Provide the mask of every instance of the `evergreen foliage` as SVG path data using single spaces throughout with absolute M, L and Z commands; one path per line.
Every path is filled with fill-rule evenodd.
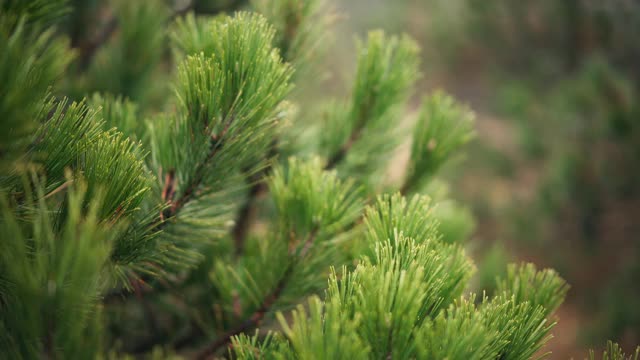
M 2 321 L 0 339 L 3 358 L 39 358 L 44 352 L 53 357 L 76 357 L 83 358 L 96 356 L 101 342 L 101 324 L 99 298 L 104 286 L 104 268 L 108 262 L 114 235 L 108 231 L 109 227 L 101 225 L 100 211 L 104 206 L 104 192 L 87 200 L 87 188 L 81 180 L 69 186 L 65 196 L 66 205 L 64 214 L 47 204 L 44 183 L 36 175 L 30 181 L 36 185 L 32 188 L 27 187 L 24 200 L 17 209 L 6 197 L 2 198 L 2 230 L 1 263 L 2 277 L 0 298 L 2 302 Z
M 12 161 L 16 161 L 28 146 L 31 136 L 37 127 L 37 116 L 39 109 L 38 105 L 46 95 L 49 87 L 59 78 L 71 59 L 72 53 L 67 50 L 68 42 L 63 39 L 54 38 L 52 29 L 41 32 L 36 30 L 39 18 L 36 13 L 30 16 L 25 15 L 20 17 L 11 11 L 18 7 L 20 2 L 12 2 L 3 5 L 7 7 L 0 21 L 0 28 L 2 39 L 0 43 L 0 54 L 1 84 L 0 117 L 3 128 L 12 130 L 3 132 L 0 153 L 2 160 L 0 167 L 3 173 L 9 170 Z
M 397 124 L 392 121 L 398 116 L 409 96 L 418 76 L 418 49 L 416 44 L 406 36 L 401 37 L 389 36 L 380 31 L 373 31 L 368 34 L 366 41 L 357 41 L 357 61 L 355 78 L 349 99 L 345 102 L 336 102 L 328 109 L 321 127 L 318 147 L 317 151 L 327 158 L 327 168 L 336 168 L 345 176 L 357 176 L 368 182 L 380 178 L 380 173 L 385 167 L 389 154 L 398 143 Z
M 155 94 L 148 89 L 152 87 L 161 87 L 153 76 L 156 69 L 162 61 L 164 49 L 163 45 L 165 24 L 168 19 L 168 10 L 163 5 L 161 1 L 155 0 L 148 1 L 117 1 L 114 10 L 117 21 L 118 31 L 115 38 L 111 39 L 102 47 L 96 50 L 89 64 L 85 59 L 80 65 L 88 68 L 84 76 L 80 91 L 87 93 L 95 91 L 121 95 L 133 100 L 143 102 L 148 101 L 150 96 Z
M 418 48 L 411 39 L 374 31 L 357 43 L 357 67 L 349 99 L 333 102 L 325 117 L 308 130 L 316 141 L 306 144 L 295 137 L 301 123 L 292 104 L 293 81 L 300 81 L 304 73 L 293 74 L 320 51 L 324 28 L 333 17 L 323 1 L 252 1 L 251 5 L 267 15 L 243 11 L 213 17 L 185 11 L 209 8 L 199 2 L 174 12 L 154 2 L 113 2 L 109 19 L 94 40 L 78 39 L 77 28 L 66 35 L 61 16 L 70 9 L 65 2 L 1 2 L 0 21 L 1 126 L 0 263 L 0 357 L 13 359 L 52 358 L 128 358 L 132 356 L 204 358 L 227 354 L 239 358 L 317 359 L 366 358 L 528 359 L 539 353 L 555 324 L 552 313 L 564 299 L 568 287 L 553 270 L 538 270 L 531 264 L 510 268 L 506 278 L 498 281 L 498 294 L 478 300 L 466 291 L 475 267 L 462 245 L 470 220 L 455 206 L 442 213 L 424 190 L 438 200 L 447 197 L 434 180 L 437 170 L 472 136 L 472 117 L 466 109 L 442 93 L 427 98 L 414 132 L 410 168 L 403 184 L 389 184 L 380 180 L 393 150 L 405 138 L 397 129 L 418 73 Z M 154 81 L 171 78 L 173 93 L 152 90 Z M 162 67 L 172 67 L 175 60 L 175 71 L 156 76 Z M 56 82 L 72 60 L 63 82 Z M 88 6 L 75 8 L 81 13 L 92 12 Z M 442 233 L 442 224 L 449 224 L 449 233 Z M 164 25 L 170 28 L 165 42 Z M 274 329 L 267 335 L 260 328 Z
M 423 21 L 436 61 L 442 61 L 451 74 L 465 74 L 458 82 L 467 87 L 468 64 L 473 63 L 474 82 L 485 90 L 474 94 L 474 100 L 488 105 L 485 123 L 511 133 L 516 142 L 506 148 L 504 140 L 493 131 L 474 145 L 473 168 L 466 169 L 475 187 L 485 187 L 484 182 L 500 192 L 517 193 L 526 188 L 525 193 L 497 206 L 484 207 L 494 191 L 484 191 L 479 197 L 473 189 L 471 196 L 485 210 L 488 222 L 491 217 L 509 225 L 495 236 L 512 240 L 517 246 L 549 258 L 549 264 L 558 268 L 573 286 L 572 293 L 581 318 L 596 319 L 592 325 L 579 330 L 590 342 L 605 335 L 632 343 L 640 340 L 640 309 L 637 305 L 640 295 L 634 279 L 640 277 L 637 211 L 640 205 L 638 159 L 640 139 L 639 113 L 640 73 L 635 60 L 640 52 L 635 36 L 640 28 L 640 3 L 621 0 L 602 1 L 508 0 L 433 0 L 427 4 L 430 21 Z M 405 1 L 422 9 L 425 4 L 419 1 Z M 493 167 L 490 176 L 486 170 Z
M 415 128 L 407 179 L 404 186 L 405 190 L 421 186 L 420 181 L 428 180 L 429 174 L 435 174 L 441 165 L 451 156 L 453 151 L 471 140 L 473 133 L 473 114 L 465 108 L 459 105 L 450 97 L 442 93 L 436 93 L 423 101 L 418 121 Z
M 602 360 L 637 360 L 640 356 L 640 348 L 637 348 L 633 354 L 627 356 L 618 344 L 609 341 L 601 357 Z M 594 351 L 590 351 L 589 355 L 589 359 L 592 360 L 596 359 Z

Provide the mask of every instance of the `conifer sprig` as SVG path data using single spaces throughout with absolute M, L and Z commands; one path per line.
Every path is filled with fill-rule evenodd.
M 418 77 L 418 46 L 407 36 L 400 37 L 389 37 L 380 31 L 369 32 L 366 41 L 357 43 L 358 58 L 356 75 L 348 104 L 342 104 L 328 113 L 320 135 L 320 149 L 327 158 L 327 168 L 331 169 L 337 166 L 349 155 L 348 163 L 339 169 L 346 174 L 351 173 L 366 177 L 379 168 L 371 168 L 371 164 L 380 164 L 385 162 L 380 157 L 395 147 L 393 129 L 398 127 L 393 120 L 410 95 L 414 84 Z M 363 137 L 367 141 L 359 141 Z
M 609 341 L 607 343 L 606 349 L 604 350 L 600 359 L 603 360 L 636 360 L 640 359 L 640 347 L 636 348 L 635 352 L 629 355 L 626 355 L 621 347 L 616 343 Z M 594 350 L 590 350 L 588 360 L 597 360 Z
M 162 2 L 157 0 L 141 1 L 116 1 L 113 10 L 114 16 L 108 20 L 96 37 L 79 45 L 79 69 L 84 70 L 82 87 L 74 91 L 92 92 L 96 91 L 122 95 L 132 100 L 146 102 L 154 93 L 149 91 L 149 87 L 160 88 L 159 83 L 150 81 L 162 59 L 163 53 L 164 28 L 169 12 Z
M 279 317 L 289 339 L 293 339 L 292 348 L 300 352 L 295 355 L 308 359 L 312 349 L 315 354 L 336 354 L 328 344 L 343 344 L 340 349 L 347 354 L 359 354 L 366 357 L 384 358 L 390 355 L 399 358 L 410 358 L 416 351 L 414 340 L 417 330 L 426 319 L 437 314 L 443 306 L 461 295 L 463 288 L 459 284 L 464 284 L 474 269 L 457 246 L 437 244 L 435 239 L 428 239 L 429 233 L 419 235 L 426 236 L 417 241 L 405 237 L 395 228 L 394 238 L 370 245 L 375 248 L 373 258 L 367 258 L 351 272 L 344 269 L 344 275 L 338 276 L 335 272 L 331 275 L 323 313 L 312 310 L 310 320 L 304 319 L 305 311 L 299 309 L 291 327 L 284 324 L 284 317 Z M 424 209 L 419 206 L 413 206 L 406 216 L 402 208 L 397 213 L 386 212 L 389 196 L 379 202 L 382 208 L 377 212 L 369 209 L 369 216 L 393 216 L 398 217 L 391 223 L 404 224 L 409 228 L 420 228 L 406 219 L 416 219 L 415 215 Z M 311 309 L 322 309 L 319 300 L 312 300 Z M 313 324 L 324 324 L 324 330 L 315 328 Z M 369 229 L 369 233 L 380 234 L 379 230 Z M 350 332 L 349 328 L 354 329 L 358 336 Z M 325 336 L 334 338 L 330 343 Z M 404 203 L 397 197 L 396 202 Z M 451 259 L 460 258 L 462 262 Z
M 38 127 L 38 106 L 46 96 L 49 88 L 58 80 L 65 68 L 74 56 L 68 49 L 68 41 L 55 37 L 52 29 L 39 33 L 26 23 L 30 20 L 35 21 L 36 13 L 29 16 L 12 18 L 8 8 L 7 13 L 0 16 L 0 84 L 0 123 L 4 129 L 10 129 L 0 134 L 0 169 L 3 175 L 13 170 L 12 165 L 25 151 L 31 141 L 31 137 Z M 20 6 L 19 2 L 13 1 L 3 6 Z
M 46 201 L 43 180 L 34 175 L 28 183 L 36 184 L 34 188 L 25 185 L 26 198 L 22 208 L 28 210 L 16 217 L 9 200 L 4 194 L 0 200 L 1 213 L 0 222 L 3 239 L 0 243 L 0 296 L 2 307 L 0 342 L 2 346 L 2 354 L 12 358 L 37 358 L 44 354 L 51 357 L 67 356 L 80 357 L 94 357 L 98 353 L 100 338 L 100 311 L 98 301 L 105 280 L 103 270 L 107 265 L 115 234 L 110 224 L 104 223 L 100 215 L 104 193 L 95 194 L 90 200 L 86 198 L 87 188 L 82 180 L 77 180 L 67 187 L 64 196 L 67 200 L 64 214 L 59 212 Z
M 301 308 L 294 312 L 292 326 L 279 314 L 280 321 L 292 347 L 286 348 L 279 344 L 287 358 L 310 358 L 310 349 L 315 354 L 334 354 L 328 344 L 341 344 L 341 352 L 348 354 L 367 354 L 365 358 L 413 358 L 417 356 L 458 359 L 481 358 L 528 359 L 548 340 L 553 323 L 548 323 L 546 317 L 557 303 L 557 297 L 538 305 L 505 292 L 477 307 L 473 304 L 474 294 L 467 300 L 460 298 L 474 267 L 458 246 L 441 243 L 430 225 L 420 225 L 418 214 L 424 211 L 425 202 L 416 197 L 409 208 L 400 196 L 382 198 L 378 203 L 378 210 L 367 210 L 367 217 L 374 219 L 388 217 L 383 221 L 367 221 L 372 239 L 373 257 L 366 257 L 352 272 L 343 267 L 342 274 L 332 273 L 324 302 L 312 300 L 309 314 Z M 542 292 L 553 289 L 563 282 L 556 275 L 546 272 L 536 276 L 535 269 L 526 268 L 520 272 L 512 272 L 511 282 L 533 289 L 531 279 L 538 279 Z M 388 230 L 385 224 L 397 224 L 408 229 L 429 229 L 416 240 L 405 237 L 396 226 L 392 237 L 382 240 Z M 355 329 L 342 332 L 336 329 Z M 400 204 L 394 212 L 394 203 Z M 286 355 L 290 351 L 294 352 L 293 356 Z
M 87 182 L 87 198 L 91 198 L 98 188 L 106 186 L 109 179 L 109 185 L 105 190 L 105 199 L 99 213 L 100 218 L 115 221 L 120 218 L 128 216 L 137 209 L 150 189 L 151 174 L 147 171 L 143 160 L 146 154 L 141 150 L 140 145 L 133 142 L 114 130 L 104 131 L 96 111 L 87 107 L 84 102 L 68 104 L 66 98 L 56 104 L 54 98 L 50 98 L 41 105 L 40 116 L 43 122 L 34 135 L 29 155 L 29 161 L 39 166 L 40 170 L 47 177 L 45 186 L 47 193 L 53 191 L 68 180 L 64 173 L 70 168 Z M 69 139 L 74 139 L 70 146 Z
M 507 275 L 505 279 L 498 279 L 497 286 L 497 291 L 514 297 L 515 302 L 528 302 L 535 306 L 543 306 L 547 312 L 547 316 L 558 308 L 563 301 L 569 288 L 565 281 L 552 269 L 546 269 L 538 271 L 534 265 L 530 263 L 518 265 L 513 264 L 509 265 L 507 271 Z
M 324 0 L 251 0 L 251 7 L 265 16 L 270 23 L 274 25 L 277 33 L 273 43 L 280 51 L 284 59 L 293 65 L 296 70 L 297 77 L 309 70 L 312 65 L 320 60 L 328 42 L 330 25 L 334 22 L 336 16 L 330 5 Z
M 153 177 L 149 172 L 144 161 L 146 154 L 139 143 L 135 143 L 113 128 L 106 130 L 99 111 L 89 107 L 83 102 L 70 104 L 65 98 L 57 102 L 53 97 L 49 97 L 40 105 L 39 116 L 41 124 L 32 137 L 32 141 L 29 151 L 25 157 L 26 161 L 34 165 L 43 178 L 43 185 L 46 197 L 54 195 L 78 179 L 82 179 L 86 187 L 84 195 L 87 207 L 93 203 L 93 197 L 102 194 L 103 198 L 98 213 L 100 221 L 116 224 L 121 222 L 130 223 L 128 227 L 123 228 L 114 242 L 112 257 L 108 268 L 121 269 L 112 274 L 115 279 L 127 279 L 120 274 L 140 265 L 135 260 L 141 258 L 155 258 L 149 250 L 150 235 L 144 235 L 143 229 L 148 227 L 140 216 L 140 210 L 150 191 Z M 11 191 L 19 193 L 25 190 L 18 176 L 13 176 L 8 183 Z
M 492 341 L 499 331 L 493 329 L 488 329 L 483 322 L 482 316 L 474 304 L 474 296 L 469 299 L 460 299 L 439 314 L 432 320 L 428 320 L 418 332 L 417 353 L 419 358 L 430 359 L 495 359 L 497 355 L 497 344 Z
M 436 173 L 446 160 L 450 159 L 453 153 L 463 145 L 471 140 L 473 136 L 473 127 L 474 115 L 465 107 L 456 103 L 451 97 L 441 92 L 437 92 L 432 95 L 424 98 L 413 134 L 411 153 L 406 177 L 401 191 L 405 194 L 417 190 Z
M 362 205 L 360 190 L 351 183 L 340 181 L 335 173 L 323 171 L 321 159 L 305 163 L 296 159 L 290 159 L 286 166 L 276 167 L 268 182 L 277 211 L 278 220 L 273 234 L 263 237 L 261 243 L 250 243 L 241 263 L 230 266 L 217 266 L 213 279 L 230 312 L 240 316 L 239 326 L 220 336 L 201 352 L 203 356 L 214 352 L 229 342 L 231 338 L 258 326 L 269 312 L 294 303 L 306 294 L 315 292 L 323 287 L 326 271 L 330 265 L 338 264 L 346 257 L 339 254 L 341 244 L 344 240 L 344 232 L 358 219 Z M 237 307 L 238 299 L 245 299 L 249 302 L 242 304 L 242 310 Z
M 94 93 L 88 100 L 89 106 L 94 109 L 100 109 L 103 122 L 103 130 L 109 130 L 114 128 L 121 132 L 126 136 L 135 140 L 141 140 L 145 137 L 144 122 L 139 120 L 140 112 L 139 105 L 128 99 L 121 96 L 116 96 L 109 94 Z
M 535 306 L 528 302 L 518 302 L 512 297 L 505 295 L 500 295 L 490 300 L 485 299 L 480 310 L 486 327 L 490 330 L 499 331 L 493 341 L 493 346 L 499 350 L 496 358 L 513 359 L 529 359 L 551 338 L 550 331 L 556 323 L 549 323 L 545 316 L 546 310 L 541 306 Z
M 163 174 L 162 200 L 170 204 L 168 210 L 163 216 L 168 219 L 180 214 L 181 210 L 193 201 L 215 201 L 219 191 L 232 192 L 233 182 L 229 181 L 229 176 L 247 168 L 258 169 L 262 166 L 261 154 L 269 144 L 271 131 L 277 120 L 276 109 L 290 89 L 288 81 L 292 69 L 282 62 L 277 52 L 270 46 L 275 32 L 260 15 L 240 13 L 232 17 L 227 17 L 216 22 L 209 27 L 210 44 L 202 53 L 188 57 L 181 66 L 177 91 L 181 107 L 178 115 L 166 119 L 164 124 L 152 125 L 152 167 Z M 216 212 L 209 209 L 201 214 L 201 218 L 213 218 Z M 196 220 L 199 210 L 191 207 L 194 212 L 188 216 Z M 236 189 L 241 190 L 242 181 L 235 179 Z M 225 220 L 218 227 L 227 228 L 229 220 Z M 218 208 L 217 213 L 230 211 Z

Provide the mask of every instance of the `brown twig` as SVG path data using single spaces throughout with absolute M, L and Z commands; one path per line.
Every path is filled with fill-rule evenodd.
M 267 165 L 261 172 L 250 177 L 250 180 L 252 184 L 245 202 L 239 212 L 232 233 L 235 245 L 236 256 L 241 255 L 244 249 L 244 245 L 246 237 L 257 213 L 256 204 L 259 197 L 267 192 L 268 189 L 264 180 L 270 173 L 273 167 Z M 277 138 L 272 141 L 267 158 L 274 159 L 278 154 L 278 140 Z
M 184 16 L 185 15 L 190 11 L 193 9 L 194 5 L 195 5 L 193 0 L 192 0 L 185 6 L 179 9 L 176 9 L 169 18 L 169 21 L 171 21 L 178 17 Z
M 300 251 L 296 254 L 291 254 L 296 256 L 290 263 L 271 293 L 266 296 L 259 308 L 237 326 L 221 335 L 197 354 L 195 359 L 205 359 L 214 354 L 220 349 L 229 343 L 232 337 L 255 328 L 260 325 L 265 316 L 280 297 L 282 293 L 286 288 L 298 261 L 306 256 L 318 233 L 319 228 L 314 228 L 310 233 L 305 242 L 297 247 Z
M 105 24 L 97 35 L 92 39 L 85 42 L 78 43 L 79 53 L 80 68 L 86 70 L 89 66 L 94 56 L 97 52 L 111 37 L 117 30 L 119 26 L 118 20 L 116 16 L 112 16 Z M 194 8 L 195 1 L 190 1 L 187 5 L 179 9 L 174 10 L 167 18 L 167 23 L 169 23 L 178 17 L 184 16 L 185 15 Z
M 247 235 L 255 217 L 257 212 L 256 205 L 257 200 L 262 194 L 266 192 L 267 188 L 264 182 L 254 178 L 253 181 L 255 181 L 249 190 L 246 200 L 242 207 L 239 211 L 232 233 L 235 245 L 236 255 L 237 256 L 241 255 L 244 249 L 244 243 Z
M 173 197 L 166 199 L 170 202 L 169 207 L 162 212 L 161 216 L 161 220 L 155 228 L 156 231 L 160 230 L 165 227 L 168 223 L 165 219 L 169 219 L 177 215 L 178 212 L 189 202 L 193 199 L 196 194 L 197 190 L 204 180 L 208 166 L 218 153 L 222 146 L 222 140 L 228 131 L 231 121 L 229 121 L 222 132 L 219 136 L 213 135 L 210 142 L 210 150 L 205 159 L 197 165 L 194 175 L 179 198 L 173 201 Z M 167 188 L 167 184 L 165 184 L 165 188 Z M 167 177 L 171 179 L 173 177 Z
M 89 66 L 94 56 L 98 49 L 106 43 L 116 31 L 118 27 L 118 19 L 114 16 L 112 16 L 103 27 L 99 33 L 91 40 L 84 43 L 80 44 L 79 49 L 79 53 L 80 69 L 87 69 Z
M 353 132 L 350 137 L 333 156 L 330 157 L 325 167 L 326 170 L 334 169 L 346 156 L 349 151 L 353 146 L 359 139 L 362 132 L 358 130 Z
M 175 194 L 176 180 L 175 173 L 171 169 L 165 176 L 165 183 L 162 193 L 162 198 L 169 206 L 160 213 L 158 223 L 153 227 L 153 231 L 157 232 L 163 229 L 169 222 L 168 220 L 174 217 L 195 196 L 197 189 L 201 184 L 204 179 L 205 173 L 209 164 L 215 157 L 222 146 L 220 139 L 224 137 L 229 127 L 228 123 L 220 136 L 212 136 L 211 140 L 210 151 L 204 161 L 198 164 L 194 176 L 184 192 L 177 200 L 173 201 Z M 136 289 L 132 292 L 126 290 L 109 293 L 103 297 L 103 303 L 108 303 L 126 299 L 138 291 L 144 291 L 144 288 Z
M 405 196 L 412 190 L 413 186 L 413 182 L 410 180 L 412 179 L 405 179 L 405 180 L 401 187 L 399 191 L 402 196 Z
M 165 175 L 164 185 L 161 196 L 163 202 L 170 206 L 161 212 L 160 218 L 163 222 L 170 214 L 165 211 L 169 209 L 175 195 L 176 187 L 177 187 L 175 173 L 175 169 L 170 169 Z
M 337 152 L 330 157 L 324 169 L 328 170 L 335 168 L 346 156 L 353 146 L 361 137 L 369 117 L 370 108 L 370 104 L 375 103 L 375 98 L 370 99 L 364 104 L 360 106 L 354 128 L 350 136 Z
M 89 67 L 93 58 L 97 52 L 111 37 L 117 30 L 120 25 L 116 16 L 111 16 L 102 28 L 99 33 L 91 39 L 77 44 L 79 52 L 79 63 L 80 69 L 85 70 Z M 185 15 L 194 9 L 198 14 L 209 15 L 214 15 L 219 13 L 225 9 L 214 9 L 210 11 L 206 11 L 203 9 L 195 9 L 195 1 L 191 0 L 188 4 L 181 8 L 174 10 L 167 18 L 167 23 L 171 22 L 177 18 Z M 228 11 L 238 10 L 247 1 L 241 0 L 242 1 L 237 1 L 230 5 Z
M 243 253 L 245 239 L 256 215 L 256 201 L 258 197 L 268 191 L 264 182 L 259 181 L 269 173 L 271 167 L 267 167 L 262 175 L 255 176 L 252 180 L 254 182 L 249 192 L 246 202 L 240 210 L 232 234 L 234 239 L 236 251 L 236 257 Z M 284 37 L 279 45 L 280 51 L 284 59 L 289 62 L 293 61 L 289 57 L 289 51 L 299 29 L 301 21 L 301 11 L 302 3 L 295 11 L 287 13 L 285 17 L 285 24 Z M 271 145 L 268 158 L 274 158 L 278 153 L 278 141 L 276 138 Z

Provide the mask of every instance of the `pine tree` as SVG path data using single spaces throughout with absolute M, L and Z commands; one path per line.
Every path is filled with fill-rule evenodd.
M 2 358 L 126 358 L 143 354 L 156 358 L 231 356 L 241 358 L 321 358 L 528 359 L 540 353 L 555 323 L 553 316 L 569 287 L 552 269 L 539 270 L 531 264 L 512 265 L 504 279 L 498 279 L 496 294 L 477 296 L 466 291 L 475 266 L 463 248 L 470 221 L 458 204 L 441 211 L 435 200 L 447 197 L 436 177 L 439 169 L 473 136 L 473 113 L 442 92 L 425 96 L 412 133 L 412 147 L 406 174 L 401 184 L 382 181 L 393 151 L 407 136 L 399 126 L 418 75 L 419 49 L 410 38 L 374 31 L 357 41 L 355 74 L 348 97 L 327 101 L 316 114 L 297 105 L 294 84 L 312 81 L 335 13 L 323 0 L 254 0 L 247 6 L 262 13 L 201 14 L 220 10 L 220 4 L 192 3 L 175 10 L 153 1 L 116 1 L 106 10 L 94 2 L 72 1 L 0 1 L 0 120 L 2 124 L 0 196 L 0 349 Z M 604 358 L 623 359 L 623 353 L 612 344 Z M 107 12 L 94 31 L 87 29 Z

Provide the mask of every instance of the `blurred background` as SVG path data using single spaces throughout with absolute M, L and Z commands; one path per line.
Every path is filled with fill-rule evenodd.
M 525 260 L 556 269 L 572 285 L 567 301 L 557 314 L 559 321 L 549 346 L 554 358 L 584 358 L 587 348 L 601 349 L 606 339 L 616 340 L 629 350 L 640 341 L 640 0 L 335 0 L 336 14 L 333 39 L 318 67 L 322 76 L 298 79 L 297 87 L 308 95 L 301 97 L 303 113 L 308 100 L 345 91 L 355 60 L 354 38 L 379 27 L 391 33 L 409 33 L 422 47 L 422 75 L 413 105 L 415 111 L 422 95 L 441 88 L 467 104 L 477 113 L 477 137 L 467 148 L 464 157 L 448 165 L 444 181 L 450 183 L 449 195 L 468 208 L 458 222 L 449 222 L 447 231 L 470 232 L 469 248 L 479 268 L 474 288 L 492 290 L 495 278 L 511 262 Z M 77 76 L 63 91 L 77 98 L 95 91 L 119 94 L 134 101 L 144 116 L 152 116 L 170 92 L 172 62 L 162 29 L 184 8 L 209 15 L 246 6 L 249 0 L 108 0 L 70 0 L 75 9 L 65 28 L 78 51 Z M 119 13 L 120 31 L 110 20 L 110 8 Z M 406 154 L 399 153 L 396 162 L 406 161 Z M 390 178 L 398 176 L 391 167 Z
M 453 197 L 470 208 L 477 222 L 470 245 L 479 268 L 477 288 L 490 288 L 506 262 L 524 260 L 555 268 L 572 286 L 566 303 L 558 314 L 559 322 L 550 345 L 554 358 L 583 358 L 587 347 L 600 348 L 604 338 L 616 339 L 629 348 L 640 342 L 640 43 L 640 2 L 634 0 L 351 0 L 337 4 L 346 17 L 338 34 L 362 33 L 371 28 L 382 28 L 391 32 L 407 32 L 419 42 L 423 50 L 423 73 L 420 92 L 443 89 L 470 105 L 477 115 L 477 137 L 467 150 L 464 158 L 446 171 Z M 338 55 L 351 53 L 351 37 L 339 35 L 337 39 Z M 337 67 L 344 59 L 335 59 Z

